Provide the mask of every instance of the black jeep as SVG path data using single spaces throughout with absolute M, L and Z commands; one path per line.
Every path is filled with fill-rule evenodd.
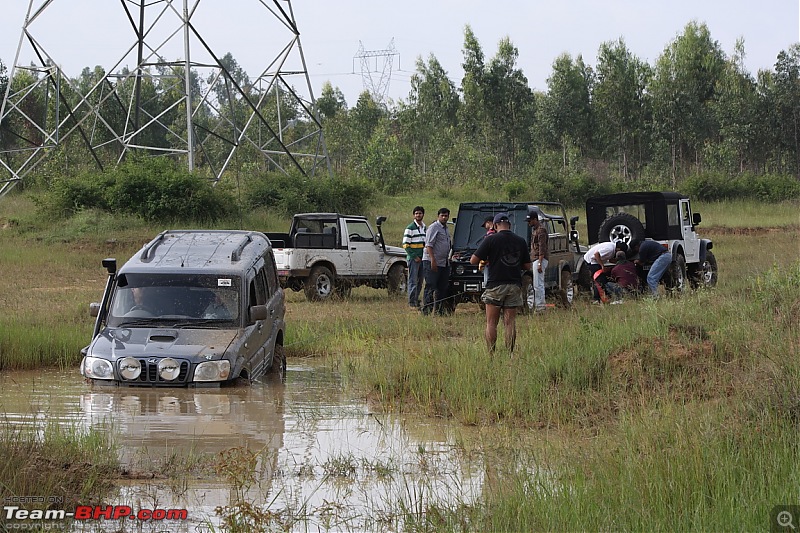
M 573 217 L 569 220 L 570 228 L 568 230 L 566 214 L 562 204 L 555 202 L 528 202 L 524 203 L 502 202 L 473 202 L 460 204 L 457 215 L 454 219 L 453 244 L 450 277 L 448 307 L 453 311 L 459 302 L 479 302 L 484 286 L 484 276 L 477 266 L 470 264 L 470 258 L 487 234 L 483 224 L 487 218 L 501 212 L 507 213 L 514 233 L 523 238 L 530 245 L 531 232 L 526 219 L 529 206 L 536 206 L 542 214 L 541 221 L 549 233 L 549 263 L 545 275 L 545 287 L 547 292 L 556 296 L 563 305 L 567 306 L 572 303 L 575 293 L 575 279 L 582 263 L 584 250 L 578 245 L 578 234 L 574 227 L 579 217 Z M 532 273 L 527 271 L 523 273 L 523 295 L 527 295 L 528 288 L 532 282 Z M 522 311 L 529 311 L 527 299 Z

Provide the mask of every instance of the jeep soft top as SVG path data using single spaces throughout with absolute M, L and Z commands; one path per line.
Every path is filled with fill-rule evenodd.
M 612 216 L 621 213 L 625 213 L 635 218 L 641 223 L 644 234 L 622 239 L 626 241 L 648 238 L 658 240 L 681 239 L 682 235 L 680 220 L 676 206 L 683 200 L 688 200 L 687 196 L 674 192 L 645 192 L 618 193 L 598 196 L 587 199 L 586 207 L 588 239 L 590 244 L 608 240 L 607 235 L 599 236 L 607 232 L 602 231 L 604 223 Z

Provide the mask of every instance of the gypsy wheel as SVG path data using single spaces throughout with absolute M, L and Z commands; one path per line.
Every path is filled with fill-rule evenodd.
M 563 307 L 570 307 L 574 299 L 575 291 L 571 272 L 567 269 L 563 269 L 560 274 L 560 285 L 558 294 L 560 303 Z
M 402 263 L 397 263 L 390 268 L 387 277 L 388 294 L 395 296 L 405 294 L 407 291 L 407 267 Z
M 335 285 L 334 277 L 330 269 L 324 266 L 314 266 L 311 271 L 308 278 L 305 283 L 305 293 L 308 300 L 313 301 L 321 301 L 329 299 L 334 293 Z

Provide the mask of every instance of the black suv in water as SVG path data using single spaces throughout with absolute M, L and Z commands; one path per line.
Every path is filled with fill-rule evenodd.
M 483 224 L 487 218 L 501 212 L 507 213 L 514 233 L 522 237 L 530 245 L 531 232 L 526 219 L 529 206 L 536 206 L 542 214 L 541 222 L 549 233 L 549 263 L 545 275 L 545 288 L 548 293 L 556 295 L 561 303 L 566 306 L 572 303 L 575 293 L 575 280 L 582 264 L 585 251 L 578 245 L 578 234 L 574 227 L 579 217 L 569 218 L 569 229 L 563 204 L 555 202 L 531 202 L 527 203 L 501 202 L 472 202 L 460 204 L 457 215 L 454 219 L 453 243 L 448 304 L 453 311 L 459 302 L 479 302 L 484 287 L 483 274 L 475 265 L 470 264 L 470 258 L 487 234 Z M 532 282 L 532 273 L 527 271 L 523 273 L 523 294 L 527 294 L 528 288 Z M 529 310 L 526 302 L 523 311 Z
M 92 341 L 82 352 L 81 374 L 95 384 L 142 386 L 217 386 L 240 378 L 255 380 L 271 370 L 283 377 L 286 361 L 283 349 L 285 304 L 284 292 L 279 283 L 271 245 L 265 234 L 250 231 L 189 230 L 163 232 L 147 244 L 118 270 L 116 259 L 104 259 L 103 264 L 109 274 L 102 302 L 89 305 L 96 319 Z

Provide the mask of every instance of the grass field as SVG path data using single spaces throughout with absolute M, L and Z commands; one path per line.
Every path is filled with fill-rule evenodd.
M 427 318 L 408 309 L 403 299 L 390 299 L 384 291 L 360 288 L 346 301 L 307 303 L 301 293 L 288 293 L 287 350 L 289 357 L 326 356 L 347 376 L 349 384 L 382 409 L 413 410 L 485 429 L 485 439 L 478 444 L 491 459 L 485 475 L 489 489 L 480 505 L 427 510 L 420 516 L 409 516 L 408 524 L 420 530 L 768 530 L 771 506 L 798 503 L 800 395 L 800 223 L 797 204 L 730 203 L 694 205 L 702 215 L 701 236 L 712 238 L 719 267 L 718 287 L 658 301 L 628 301 L 624 305 L 595 307 L 580 299 L 571 309 L 556 309 L 544 315 L 519 317 L 516 353 L 487 354 L 483 341 L 484 318 L 477 305 L 461 305 L 453 317 Z M 87 304 L 100 299 L 105 278 L 100 259 L 114 255 L 122 262 L 160 230 L 133 219 L 121 221 L 93 211 L 56 224 L 38 220 L 29 199 L 16 194 L 0 201 L 0 370 L 55 365 L 77 368 L 80 348 L 88 343 L 92 325 Z M 429 222 L 443 205 L 455 212 L 460 198 L 485 201 L 491 194 L 456 191 L 445 197 L 387 198 L 368 215 L 387 214 L 386 235 L 396 245 L 415 205 L 426 205 Z M 288 219 L 255 212 L 245 220 L 229 221 L 221 226 L 277 231 L 288 227 Z

